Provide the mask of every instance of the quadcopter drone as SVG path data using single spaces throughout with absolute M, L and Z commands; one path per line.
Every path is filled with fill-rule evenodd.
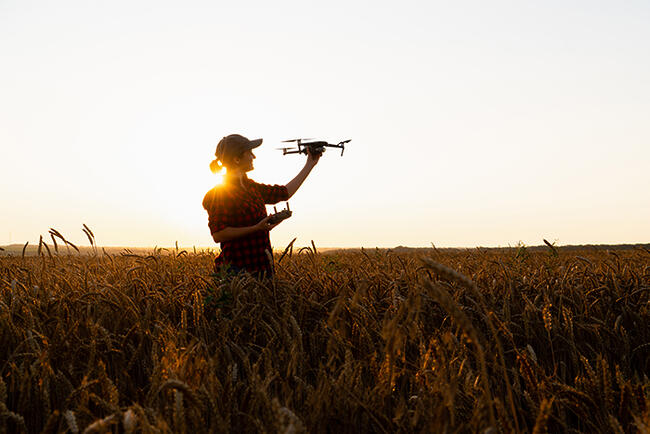
M 313 139 L 292 139 L 283 141 L 283 143 L 296 143 L 297 148 L 277 148 L 283 151 L 283 155 L 292 154 L 297 154 L 302 153 L 307 154 L 308 150 L 315 154 L 322 154 L 325 150 L 326 147 L 337 148 L 341 149 L 341 156 L 343 155 L 345 144 L 352 140 L 348 140 L 342 141 L 337 144 L 331 144 L 325 141 L 302 142 L 304 141 L 315 140 Z

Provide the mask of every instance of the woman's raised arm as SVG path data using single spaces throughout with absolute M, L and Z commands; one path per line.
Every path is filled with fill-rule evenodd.
M 309 154 L 305 165 L 299 173 L 290 182 L 285 185 L 288 191 L 288 197 L 291 198 L 299 188 L 307 177 L 313 168 L 318 162 L 322 154 L 313 154 L 308 150 Z

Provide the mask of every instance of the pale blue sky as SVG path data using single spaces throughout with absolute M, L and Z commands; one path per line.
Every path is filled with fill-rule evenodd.
M 78 243 L 86 243 L 80 224 L 89 224 L 102 245 L 212 245 L 200 199 L 216 180 L 208 168 L 218 139 L 233 132 L 265 139 L 250 177 L 260 182 L 285 183 L 302 167 L 303 157 L 283 156 L 276 149 L 282 139 L 303 136 L 335 140 L 353 139 L 343 158 L 329 151 L 290 203 L 295 216 L 272 231 L 273 246 L 281 249 L 296 235 L 301 246 L 312 239 L 321 246 L 490 246 L 558 240 L 560 244 L 650 242 L 650 202 L 647 171 L 650 159 L 650 5 L 646 2 L 330 2 L 316 5 L 305 2 L 17 1 L 1 0 L 0 5 L 0 201 L 0 244 L 32 242 L 53 226 Z

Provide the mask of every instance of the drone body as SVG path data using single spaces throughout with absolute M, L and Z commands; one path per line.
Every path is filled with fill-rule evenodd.
M 303 143 L 303 140 L 314 140 L 312 139 L 292 139 L 283 141 L 283 143 L 288 143 L 292 142 L 297 144 L 297 148 L 277 148 L 283 151 L 283 155 L 304 153 L 306 155 L 309 151 L 313 154 L 322 154 L 325 150 L 328 147 L 341 149 L 341 156 L 342 156 L 345 148 L 345 144 L 351 141 L 350 139 L 342 141 L 337 144 L 331 144 L 325 141 L 312 141 Z

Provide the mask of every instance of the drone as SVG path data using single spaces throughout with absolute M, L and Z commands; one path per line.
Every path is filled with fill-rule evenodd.
M 309 141 L 315 139 L 301 139 L 286 140 L 281 143 L 296 143 L 297 148 L 292 148 L 286 147 L 278 149 L 283 151 L 283 155 L 292 154 L 297 154 L 302 153 L 307 154 L 308 150 L 315 154 L 322 154 L 325 150 L 326 147 L 337 148 L 341 149 L 341 156 L 342 156 L 345 148 L 345 144 L 350 142 L 350 139 L 342 141 L 337 144 L 331 144 L 325 141 Z M 302 142 L 304 141 L 308 141 L 310 142 Z

